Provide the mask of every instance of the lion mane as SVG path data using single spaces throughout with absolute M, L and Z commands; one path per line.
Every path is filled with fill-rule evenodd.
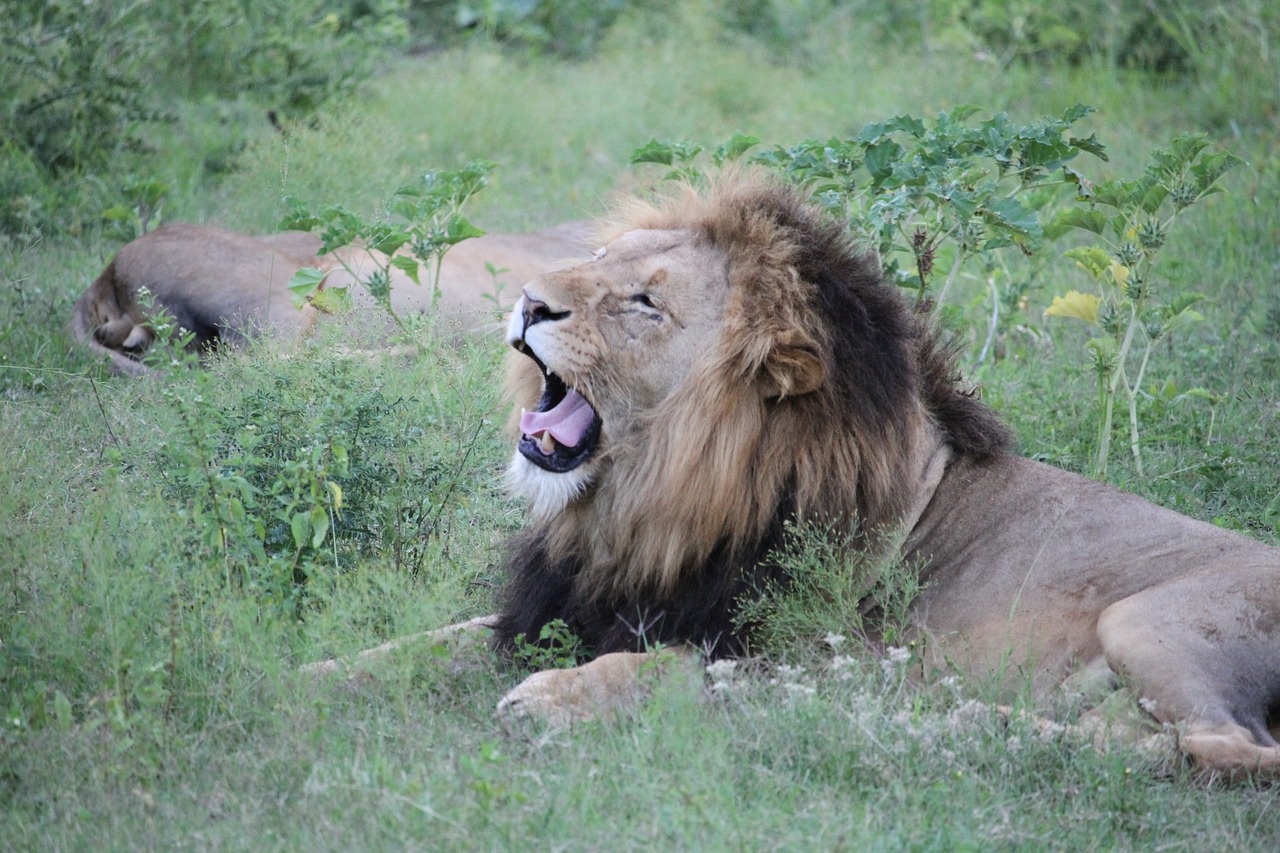
M 519 635 L 535 639 L 542 625 L 559 618 L 594 652 L 638 651 L 658 643 L 692 643 L 714 656 L 742 654 L 747 638 L 735 615 L 740 600 L 788 580 L 771 555 L 780 552 L 788 521 L 813 518 L 864 535 L 869 546 L 895 532 L 913 512 L 920 472 L 940 440 L 959 454 L 985 459 L 1008 445 L 1009 431 L 960 379 L 951 350 L 934 327 L 881 280 L 876 260 L 855 248 L 839 224 L 781 184 L 758 180 L 722 180 L 705 194 L 688 189 L 662 207 L 632 202 L 614 224 L 612 236 L 638 230 L 691 232 L 693 240 L 724 253 L 733 298 L 723 320 L 728 332 L 686 385 L 627 442 L 607 449 L 609 470 L 586 498 L 530 525 L 514 542 L 496 642 L 507 649 Z M 526 402 L 538 399 L 542 378 L 519 358 L 513 395 Z M 752 376 L 772 370 L 777 394 L 762 397 L 753 387 Z M 817 388 L 801 395 L 788 385 L 796 376 Z

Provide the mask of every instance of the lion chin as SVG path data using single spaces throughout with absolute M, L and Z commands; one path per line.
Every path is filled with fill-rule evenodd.
M 501 702 L 503 717 L 537 717 L 559 725 L 625 708 L 645 696 L 650 679 L 697 661 L 749 653 L 750 626 L 737 616 L 742 603 L 792 579 L 779 561 L 798 522 L 815 521 L 841 538 L 920 568 L 922 591 L 908 613 L 926 675 L 960 672 L 1008 694 L 1030 687 L 1045 704 L 1067 680 L 1094 673 L 1132 689 L 1157 721 L 1178 728 L 1180 747 L 1209 772 L 1280 775 L 1280 550 L 1161 508 L 1118 489 L 1009 453 L 1009 431 L 960 379 L 950 350 L 837 224 L 795 190 L 755 175 L 724 175 L 704 191 L 687 190 L 655 206 L 631 204 L 592 261 L 530 281 L 508 327 L 517 447 L 507 480 L 530 504 L 529 520 L 511 544 L 499 614 L 483 623 L 499 652 L 508 652 L 560 619 L 596 657 L 578 667 L 534 674 Z

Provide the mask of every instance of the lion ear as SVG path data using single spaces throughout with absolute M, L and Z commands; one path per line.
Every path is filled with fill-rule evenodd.
M 766 395 L 781 398 L 806 394 L 816 390 L 826 380 L 826 368 L 817 347 L 810 341 L 779 341 L 773 346 L 761 369 L 761 378 L 764 384 Z

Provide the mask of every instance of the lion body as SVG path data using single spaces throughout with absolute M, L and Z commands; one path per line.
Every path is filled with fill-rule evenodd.
M 74 305 L 72 320 L 73 336 L 94 351 L 108 357 L 112 370 L 129 375 L 147 372 L 139 358 L 153 340 L 147 313 L 137 296 L 144 286 L 179 325 L 195 334 L 192 346 L 203 350 L 215 345 L 239 346 L 252 337 L 294 338 L 310 330 L 319 312 L 309 305 L 295 307 L 287 286 L 299 268 L 314 267 L 327 272 L 323 288 L 350 288 L 358 308 L 375 304 L 362 282 L 383 256 L 354 246 L 320 256 L 321 239 L 303 231 L 255 237 L 209 225 L 168 224 L 127 244 Z M 434 308 L 443 318 L 470 331 L 494 324 L 494 315 L 514 301 L 517 286 L 501 289 L 486 264 L 491 265 L 499 281 L 523 282 L 584 251 L 586 223 L 568 223 L 530 234 L 491 234 L 461 243 L 446 254 L 441 271 L 438 303 L 431 282 L 416 284 L 398 268 L 391 269 L 391 303 L 398 312 L 427 312 Z
M 526 356 L 513 371 L 513 394 L 528 409 L 508 478 L 530 503 L 530 521 L 514 546 L 495 641 L 501 650 L 560 618 L 600 657 L 571 671 L 538 674 L 503 699 L 502 710 L 570 720 L 614 704 L 635 698 L 634 670 L 653 644 L 684 644 L 715 656 L 740 654 L 750 642 L 749 627 L 736 618 L 741 601 L 789 578 L 772 557 L 786 542 L 788 521 L 816 520 L 838 533 L 858 534 L 872 551 L 900 548 L 910 565 L 921 565 L 924 590 L 911 607 L 912 624 L 932 671 L 951 669 L 1048 692 L 1078 670 L 1105 666 L 1141 694 L 1158 719 L 1181 727 L 1181 746 L 1207 769 L 1280 772 L 1280 749 L 1271 730 L 1280 701 L 1280 550 L 1182 516 L 1105 485 L 1008 453 L 1008 433 L 986 406 L 959 384 L 953 361 L 932 327 L 916 315 L 840 230 L 794 192 L 767 181 L 730 176 L 705 193 L 629 209 L 596 261 L 531 281 L 513 314 L 507 338 Z

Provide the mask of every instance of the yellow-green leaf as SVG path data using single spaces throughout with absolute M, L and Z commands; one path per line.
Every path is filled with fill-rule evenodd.
M 1051 304 L 1044 312 L 1045 316 L 1063 317 L 1080 319 L 1093 324 L 1097 323 L 1100 302 L 1100 298 L 1095 295 L 1072 290 L 1061 296 L 1055 296 Z
M 1064 252 L 1065 256 L 1074 260 L 1093 277 L 1101 280 L 1109 268 L 1111 260 L 1110 256 L 1103 250 L 1095 247 L 1080 247 Z
M 1130 269 L 1126 266 L 1118 262 L 1113 260 L 1110 265 L 1109 270 L 1110 276 L 1114 284 L 1123 292 L 1127 292 L 1127 281 L 1130 275 Z

